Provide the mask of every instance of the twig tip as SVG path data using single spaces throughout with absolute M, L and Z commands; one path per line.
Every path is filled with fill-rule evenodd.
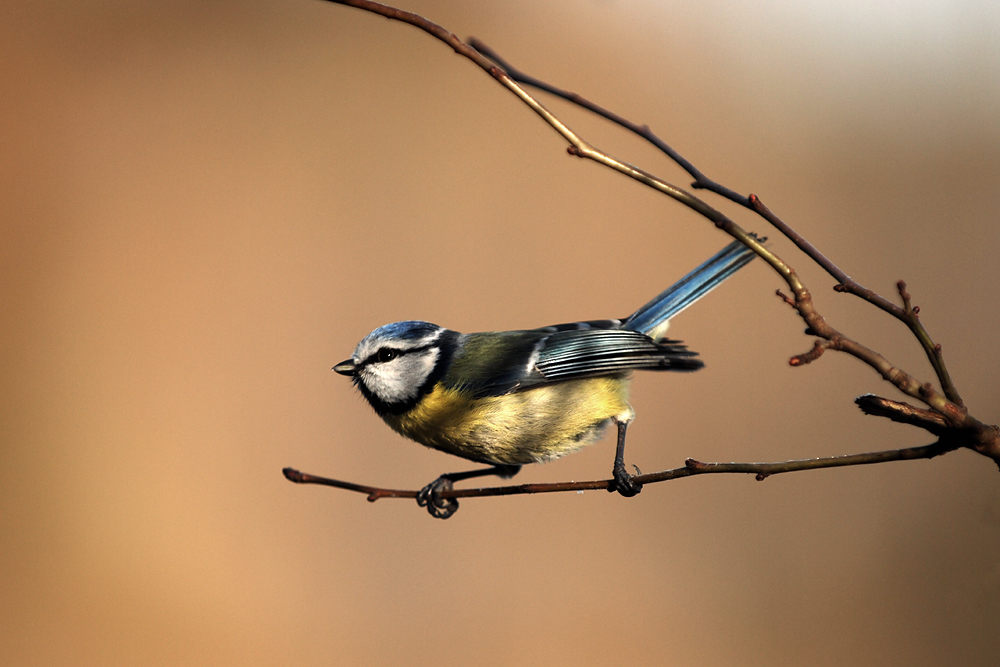
M 825 351 L 829 347 L 829 342 L 821 339 L 815 341 L 812 349 L 807 352 L 791 357 L 789 361 L 789 365 L 796 367 L 810 363 L 818 359 Z
M 780 298 L 787 304 L 793 308 L 795 308 L 796 304 L 794 300 L 787 295 L 780 289 L 776 289 L 775 294 Z

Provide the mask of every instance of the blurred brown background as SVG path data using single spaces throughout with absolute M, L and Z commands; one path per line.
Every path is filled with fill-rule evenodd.
M 778 476 L 760 484 L 745 476 L 699 478 L 652 486 L 630 501 L 602 492 L 465 501 L 453 520 L 436 522 L 408 501 L 367 502 L 357 494 L 287 483 L 282 466 L 389 487 L 415 488 L 465 463 L 405 441 L 387 429 L 332 366 L 377 324 L 417 317 L 468 332 L 625 315 L 727 242 L 719 232 L 666 198 L 565 152 L 565 143 L 480 70 L 415 29 L 321 2 L 14 2 L 0 7 L 0 230 L 2 319 L 0 401 L 0 654 L 9 665 L 388 664 L 995 665 L 1000 654 L 1000 476 L 992 461 L 964 451 L 935 460 Z M 998 422 L 1000 197 L 1000 9 L 988 2 L 826 3 L 411 2 L 405 4 L 463 36 L 476 35 L 523 68 L 650 125 L 707 173 L 739 191 L 756 193 L 861 282 L 893 297 L 894 281 L 905 277 L 974 414 Z M 781 283 L 759 263 L 678 319 L 671 331 L 702 354 L 708 368 L 694 375 L 637 377 L 628 458 L 647 472 L 700 460 L 774 460 L 924 444 L 926 433 L 860 415 L 851 399 L 867 391 L 899 397 L 870 370 L 843 354 L 794 370 L 786 359 L 811 347 L 801 322 L 772 294 Z M 781 238 L 772 245 L 802 271 L 832 323 L 926 380 L 930 367 L 902 325 L 845 295 Z M 690 180 L 643 143 L 562 103 L 549 104 L 596 145 L 682 185 Z M 577 455 L 523 471 L 518 482 L 601 478 L 609 474 L 614 450 L 609 439 Z M 723 207 L 750 228 L 775 235 L 746 211 Z

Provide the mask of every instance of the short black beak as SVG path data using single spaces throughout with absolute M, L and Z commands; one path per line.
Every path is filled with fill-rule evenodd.
M 339 363 L 333 367 L 333 370 L 339 374 L 347 376 L 354 376 L 357 368 L 352 359 L 348 359 Z

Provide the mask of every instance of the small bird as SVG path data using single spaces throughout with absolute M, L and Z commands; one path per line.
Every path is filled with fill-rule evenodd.
M 746 265 L 756 255 L 741 242 L 733 242 L 627 318 L 578 322 L 524 330 L 464 334 L 422 321 L 403 321 L 380 326 L 362 339 L 351 357 L 332 369 L 350 378 L 379 416 L 396 432 L 427 446 L 492 467 L 442 475 L 421 490 L 416 500 L 437 518 L 449 518 L 457 509 L 459 501 L 439 496 L 456 481 L 487 475 L 511 478 L 525 464 L 543 462 L 561 457 L 597 440 L 610 422 L 616 424 L 618 433 L 613 490 L 630 497 L 642 490 L 624 467 L 625 430 L 636 414 L 627 401 L 631 370 L 695 371 L 704 365 L 682 342 L 664 337 L 671 319 Z

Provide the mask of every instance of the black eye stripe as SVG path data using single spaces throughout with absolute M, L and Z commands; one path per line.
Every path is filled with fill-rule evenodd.
M 387 362 L 404 355 L 427 350 L 435 346 L 435 344 L 430 344 L 424 346 L 407 349 L 401 349 L 390 347 L 384 347 L 380 348 L 363 361 L 362 365 Z

